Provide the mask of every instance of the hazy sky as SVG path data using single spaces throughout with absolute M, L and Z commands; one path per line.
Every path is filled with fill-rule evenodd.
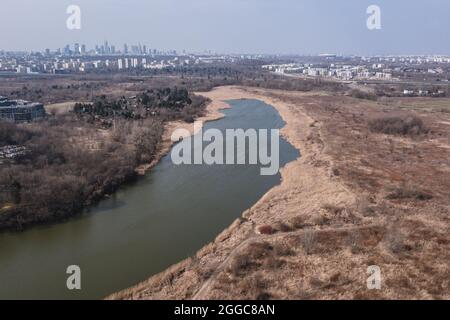
M 348 54 L 414 54 L 431 53 L 450 54 L 450 0 L 444 0 L 68 0 L 0 0 L 0 49 L 11 50 L 42 50 L 46 48 L 54 49 L 77 42 L 84 43 L 90 48 L 106 39 L 121 49 L 124 42 L 146 44 L 151 48 L 195 51 L 210 50 L 225 53 L 287 53 L 310 54 L 326 52 Z M 72 4 L 80 5 L 82 14 L 81 30 L 70 31 L 66 27 L 66 8 Z M 366 8 L 372 4 L 380 5 L 382 30 L 369 31 L 366 26 Z

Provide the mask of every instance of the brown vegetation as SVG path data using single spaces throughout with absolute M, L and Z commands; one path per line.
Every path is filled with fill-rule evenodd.
M 10 138 L 0 140 L 0 145 L 9 144 L 22 145 L 29 149 L 28 153 L 0 166 L 0 207 L 9 202 L 11 207 L 0 215 L 0 229 L 21 229 L 33 223 L 41 223 L 66 218 L 78 212 L 85 206 L 100 199 L 103 195 L 113 193 L 121 184 L 136 178 L 135 167 L 144 161 L 151 161 L 155 153 L 158 142 L 162 132 L 162 122 L 152 119 L 133 122 L 118 121 L 113 129 L 106 131 L 86 122 L 78 121 L 72 114 L 51 118 L 47 121 L 26 125 L 18 125 L 0 122 L 0 131 Z
M 388 134 L 395 135 L 407 135 L 414 136 L 428 133 L 429 131 L 425 126 L 423 122 L 419 117 L 412 115 L 403 114 L 399 115 L 390 115 L 376 118 L 369 121 L 369 127 L 372 132 Z
M 275 106 L 287 123 L 282 132 L 289 141 L 301 150 L 302 157 L 282 170 L 283 184 L 274 188 L 244 214 L 244 219 L 237 221 L 197 254 L 198 263 L 183 262 L 135 287 L 117 294 L 113 298 L 167 299 L 255 299 L 259 297 L 266 299 L 440 299 L 449 297 L 449 236 L 450 180 L 448 171 L 450 154 L 449 113 L 442 113 L 444 100 L 435 108 L 429 105 L 429 99 L 408 100 L 407 105 L 428 104 L 427 111 L 417 107 L 407 112 L 399 108 L 396 100 L 374 101 L 318 92 L 305 93 L 245 88 L 223 88 L 206 95 L 213 99 L 258 98 Z M 427 124 L 427 134 L 418 139 L 411 133 L 386 136 L 372 131 L 369 126 L 369 120 L 386 116 L 386 112 L 403 115 L 413 114 Z M 373 265 L 380 266 L 383 280 L 382 290 L 369 290 L 366 285 L 367 267 Z M 193 267 L 197 270 L 215 270 L 207 280 L 200 280 L 192 274 Z M 268 224 L 279 232 L 272 234 L 257 234 L 254 227 Z M 174 275 L 171 289 L 155 287 L 156 282 Z
M 76 104 L 73 112 L 50 115 L 46 120 L 29 124 L 16 124 L 0 121 L 0 146 L 17 145 L 25 147 L 28 152 L 10 160 L 3 160 L 0 166 L 0 229 L 20 230 L 31 224 L 48 222 L 67 218 L 79 212 L 85 207 L 114 192 L 123 184 L 137 178 L 136 168 L 142 164 L 149 164 L 155 159 L 162 137 L 164 125 L 167 121 L 197 117 L 203 113 L 206 103 L 206 99 L 188 93 L 186 89 L 164 88 L 145 91 L 137 97 L 138 101 L 123 97 L 118 100 L 109 99 L 105 96 L 96 97 L 93 104 Z

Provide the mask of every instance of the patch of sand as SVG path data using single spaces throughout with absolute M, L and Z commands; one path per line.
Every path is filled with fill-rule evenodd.
M 166 124 L 164 130 L 161 142 L 157 153 L 154 160 L 150 163 L 141 165 L 136 168 L 136 172 L 141 175 L 143 175 L 149 170 L 155 166 L 161 159 L 164 156 L 169 152 L 172 146 L 175 142 L 171 138 L 172 134 L 178 129 L 183 129 L 188 131 L 190 135 L 194 135 L 198 132 L 194 132 L 194 127 L 192 123 L 187 123 L 183 121 L 171 121 Z M 212 101 L 206 108 L 205 112 L 205 116 L 200 117 L 195 121 L 205 122 L 218 120 L 224 116 L 219 110 L 229 108 L 228 104 L 227 104 L 222 101 Z M 196 127 L 199 129 L 202 127 Z

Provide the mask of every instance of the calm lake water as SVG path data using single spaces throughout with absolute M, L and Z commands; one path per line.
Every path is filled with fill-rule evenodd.
M 123 188 L 111 197 L 102 201 L 87 212 L 66 222 L 31 229 L 21 233 L 5 233 L 0 235 L 0 299 L 98 299 L 136 284 L 193 254 L 204 245 L 211 241 L 272 187 L 280 183 L 280 175 L 260 176 L 260 166 L 246 165 L 173 165 L 169 154 L 145 176 L 137 182 Z M 228 100 L 232 108 L 223 111 L 227 116 L 220 120 L 206 123 L 204 129 L 216 128 L 221 130 L 239 128 L 282 128 L 284 123 L 278 113 L 273 107 L 256 100 Z M 82 290 L 69 291 L 66 287 L 68 265 L 80 265 Z M 297 158 L 300 153 L 282 138 L 280 142 L 280 164 L 283 165 Z

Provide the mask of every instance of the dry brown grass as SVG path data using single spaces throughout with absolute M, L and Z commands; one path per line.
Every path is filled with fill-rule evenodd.
M 371 132 L 366 120 L 385 116 L 387 112 L 401 112 L 390 99 L 388 105 L 367 100 L 315 93 L 308 95 L 265 90 L 259 98 L 277 107 L 288 124 L 283 132 L 290 141 L 302 150 L 302 159 L 291 164 L 282 173 L 283 181 L 281 185 L 273 189 L 250 210 L 244 216 L 257 225 L 268 224 L 280 232 L 270 235 L 254 235 L 252 222 L 245 222 L 224 233 L 215 240 L 214 247 L 203 254 L 200 265 L 216 266 L 217 274 L 203 283 L 186 272 L 162 295 L 149 292 L 148 297 L 186 297 L 185 283 L 191 283 L 198 289 L 203 288 L 201 295 L 194 298 L 209 299 L 254 299 L 258 296 L 270 299 L 449 299 L 450 247 L 448 214 L 450 206 L 450 178 L 448 169 L 450 156 L 448 114 L 414 110 L 431 131 L 419 139 L 411 139 L 412 136 L 393 135 L 389 137 Z M 434 197 L 426 201 L 417 201 L 415 197 L 406 199 L 386 199 L 393 191 L 389 186 L 401 186 L 405 182 Z M 383 283 L 382 290 L 368 290 L 366 286 L 368 265 L 379 265 L 382 271 Z M 229 271 L 229 264 L 222 270 L 219 266 L 231 256 L 240 256 L 236 274 Z M 228 88 L 214 97 L 238 97 L 243 92 Z M 259 243 L 254 247 L 240 244 L 252 239 Z M 264 283 L 260 288 L 256 279 L 258 274 Z M 249 97 L 254 98 L 256 89 L 250 89 Z M 322 224 L 322 216 L 329 220 Z
M 392 228 L 388 230 L 383 240 L 385 245 L 392 253 L 397 254 L 402 252 L 406 250 L 407 248 L 405 241 L 406 238 L 404 234 L 400 231 L 392 227 Z
M 314 231 L 312 230 L 305 230 L 302 236 L 301 237 L 301 244 L 306 254 L 308 254 L 308 255 L 312 253 L 316 246 L 316 235 Z
M 396 187 L 392 189 L 390 193 L 387 195 L 387 199 L 392 199 L 390 200 L 399 199 L 413 199 L 423 201 L 432 199 L 433 197 L 430 193 L 422 190 L 418 187 L 410 184 L 403 184 L 401 185 Z
M 397 115 L 388 115 L 380 117 L 375 118 L 369 121 L 369 127 L 372 132 L 394 135 L 416 136 L 421 134 L 425 134 L 429 132 L 429 130 L 424 124 L 423 120 L 415 115 L 405 114 L 399 114 Z

